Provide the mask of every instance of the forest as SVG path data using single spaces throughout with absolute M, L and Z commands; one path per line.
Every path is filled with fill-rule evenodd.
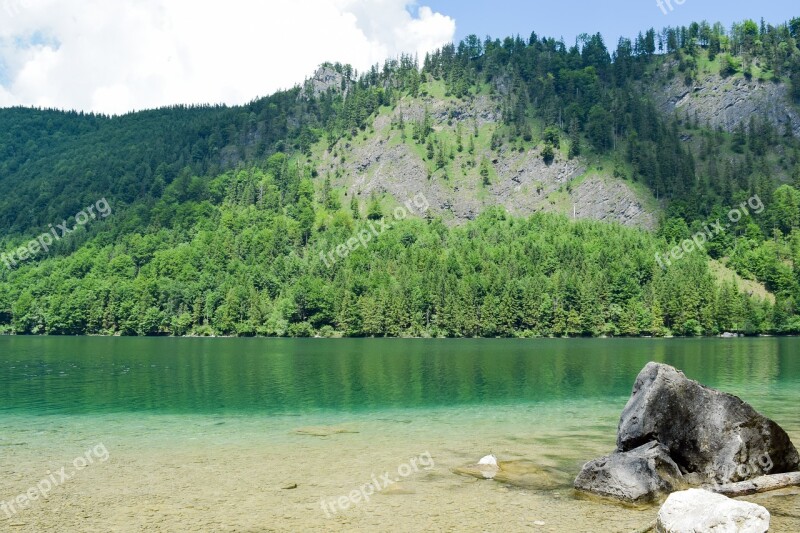
M 0 110 L 1 253 L 22 245 L 68 214 L 105 197 L 114 205 L 114 216 L 80 230 L 44 255 L 14 270 L 0 266 L 0 332 L 19 334 L 516 337 L 563 336 L 641 336 L 800 333 L 800 139 L 755 116 L 732 132 L 714 129 L 690 116 L 664 116 L 646 90 L 664 68 L 689 83 L 704 69 L 717 69 L 721 75 L 788 84 L 790 97 L 800 102 L 800 18 L 778 26 L 746 21 L 728 30 L 708 23 L 645 32 L 610 51 L 599 34 L 581 36 L 574 45 L 532 34 L 528 39 L 481 40 L 473 36 L 417 61 L 405 56 L 359 74 L 346 65 L 330 65 L 342 75 L 342 86 L 318 95 L 301 86 L 240 106 L 175 107 L 114 117 L 62 111 L 19 108 Z M 416 96 L 432 82 L 445 82 L 448 98 L 469 99 L 487 89 L 502 105 L 502 121 L 483 151 L 523 142 L 567 151 L 570 157 L 601 157 L 613 163 L 615 177 L 646 185 L 663 203 L 662 219 L 656 232 L 544 213 L 521 220 L 493 207 L 463 226 L 451 226 L 434 216 L 398 221 L 371 243 L 329 266 L 320 258 L 372 222 L 391 216 L 392 199 L 361 199 L 333 187 L 312 165 L 315 154 L 368 131 L 371 119 L 382 109 L 393 109 L 403 97 Z M 762 198 L 766 212 L 747 218 L 697 252 L 665 269 L 654 258 L 754 194 Z M 419 123 L 409 141 L 428 147 L 432 161 L 437 157 L 432 128 Z M 743 288 L 742 280 L 758 281 L 765 295 Z M 715 270 L 721 265 L 735 275 L 722 279 Z M 464 131 L 464 144 L 476 142 Z

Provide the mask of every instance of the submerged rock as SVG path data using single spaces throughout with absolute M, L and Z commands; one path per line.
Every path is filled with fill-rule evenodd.
M 629 451 L 654 440 L 666 447 L 670 456 L 683 473 L 697 473 L 709 480 L 727 483 L 745 480 L 769 473 L 781 473 L 795 471 L 800 467 L 800 457 L 785 431 L 773 421 L 763 416 L 739 398 L 707 387 L 687 378 L 683 373 L 668 365 L 649 363 L 638 376 L 630 399 L 621 416 L 617 440 L 617 452 Z M 760 463 L 763 468 L 752 468 Z
M 294 434 L 319 437 L 325 437 L 344 434 L 355 434 L 359 432 L 349 428 L 334 426 L 315 426 L 311 427 L 298 428 L 294 430 Z
M 682 483 L 682 475 L 678 467 L 671 459 L 666 448 L 654 441 L 630 451 L 615 453 L 586 463 L 574 483 L 575 488 L 600 496 L 614 498 L 632 503 L 648 503 L 656 500 L 661 496 L 678 489 Z
M 769 530 L 770 514 L 764 507 L 751 503 L 735 500 L 697 488 L 671 494 L 659 511 L 655 529 L 659 533 L 764 533 Z
M 484 457 L 478 462 L 478 465 L 483 465 L 498 466 L 498 464 L 497 457 L 493 455 L 489 455 Z
M 541 466 L 531 461 L 523 460 L 499 461 L 493 456 L 487 456 L 484 463 L 473 464 L 453 469 L 453 472 L 459 475 L 473 477 L 479 479 L 488 479 L 513 486 L 538 490 L 550 490 L 562 487 L 568 486 L 569 478 L 567 474 L 552 468 Z M 495 464 L 488 458 L 494 458 Z
M 382 495 L 390 496 L 407 495 L 411 495 L 416 494 L 416 491 L 412 488 L 401 483 L 397 483 L 392 485 L 391 485 L 379 493 Z
M 478 479 L 494 479 L 496 475 L 501 471 L 496 459 L 492 462 L 486 458 L 495 456 L 486 456 L 477 463 L 464 466 L 453 469 L 453 472 L 459 475 L 474 477 Z

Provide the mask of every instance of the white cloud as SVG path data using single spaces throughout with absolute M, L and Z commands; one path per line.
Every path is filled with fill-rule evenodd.
M 52 107 L 114 113 L 180 103 L 242 103 L 300 83 L 323 61 L 350 63 L 360 70 L 403 52 L 421 55 L 453 40 L 456 21 L 421 5 L 413 17 L 407 9 L 412 0 L 228 0 L 216 3 L 185 0 L 0 0 L 0 106 L 17 105 Z

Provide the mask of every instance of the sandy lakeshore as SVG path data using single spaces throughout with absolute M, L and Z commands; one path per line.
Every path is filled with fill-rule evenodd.
M 558 409 L 530 406 L 390 412 L 366 415 L 240 416 L 116 415 L 84 417 L 0 417 L 2 460 L 0 467 L 0 500 L 10 501 L 65 465 L 72 477 L 9 518 L 0 512 L 0 529 L 7 531 L 226 531 L 249 532 L 272 531 L 529 531 L 556 532 L 637 531 L 654 521 L 658 507 L 633 508 L 579 497 L 569 484 L 583 462 L 612 450 L 617 419 L 611 405 L 578 403 Z M 528 460 L 548 471 L 541 479 L 532 478 L 534 486 L 516 487 L 455 475 L 452 469 L 474 462 L 485 453 L 494 453 L 502 460 Z M 767 507 L 772 514 L 772 532 L 800 531 L 800 490 L 785 490 L 777 493 L 746 498 Z M 72 461 L 102 442 L 109 456 L 76 472 Z M 337 503 L 373 480 L 377 480 L 382 489 L 342 509 Z M 795 442 L 800 441 L 800 427 L 787 427 Z

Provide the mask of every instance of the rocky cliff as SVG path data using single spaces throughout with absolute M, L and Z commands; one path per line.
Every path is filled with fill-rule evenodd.
M 553 160 L 546 163 L 542 152 L 544 145 L 534 133 L 532 142 L 504 142 L 498 146 L 490 142 L 494 132 L 502 127 L 503 79 L 495 82 L 494 90 L 460 100 L 447 95 L 441 81 L 422 84 L 419 98 L 406 97 L 391 110 L 384 109 L 366 131 L 353 138 L 341 140 L 329 150 L 320 148 L 316 157 L 319 174 L 332 176 L 332 182 L 349 197 L 355 195 L 365 201 L 374 196 L 391 198 L 400 203 L 420 192 L 426 193 L 434 212 L 452 224 L 475 218 L 486 207 L 501 205 L 514 214 L 524 216 L 538 211 L 558 212 L 571 217 L 601 220 L 648 228 L 656 227 L 660 211 L 660 204 L 646 188 L 616 177 L 609 159 L 588 161 L 583 158 L 567 159 L 565 146 L 555 152 Z M 688 84 L 673 60 L 665 60 L 642 87 L 665 115 L 676 115 L 700 126 L 731 132 L 740 124 L 748 125 L 753 116 L 769 121 L 782 133 L 788 129 L 800 136 L 800 112 L 790 101 L 787 83 L 749 78 L 740 73 L 727 77 L 721 76 L 716 66 L 705 68 Z M 443 146 L 452 153 L 444 168 L 434 162 L 424 145 L 412 139 L 412 125 L 429 117 L 435 147 Z M 347 80 L 331 66 L 321 68 L 307 84 L 307 89 L 316 94 L 332 89 L 347 90 Z M 488 161 L 490 177 L 483 177 L 478 167 Z M 462 140 L 462 150 L 454 152 L 459 134 Z M 474 150 L 466 150 L 470 137 Z
M 670 77 L 667 73 L 671 67 L 669 63 L 662 67 L 659 86 L 655 93 L 656 102 L 660 109 L 666 113 L 677 113 L 682 117 L 687 117 L 702 126 L 710 125 L 714 129 L 720 128 L 730 133 L 742 122 L 746 127 L 752 116 L 767 120 L 782 132 L 786 131 L 787 126 L 791 128 L 795 136 L 800 135 L 800 114 L 795 106 L 790 103 L 788 86 L 783 82 L 763 81 L 753 78 L 749 80 L 740 74 L 730 77 L 723 77 L 716 73 L 703 73 L 688 86 L 682 76 Z
M 523 216 L 542 211 L 562 213 L 571 217 L 596 219 L 649 228 L 656 226 L 657 209 L 648 191 L 632 187 L 630 183 L 610 177 L 610 169 L 588 168 L 587 162 L 579 158 L 570 160 L 559 150 L 551 163 L 545 163 L 542 154 L 543 144 L 504 145 L 493 151 L 488 145 L 488 140 L 501 121 L 500 101 L 486 94 L 461 101 L 429 95 L 418 98 L 406 98 L 394 110 L 381 113 L 375 120 L 370 131 L 354 139 L 341 141 L 330 150 L 324 151 L 319 158 L 318 173 L 334 176 L 334 185 L 345 190 L 348 198 L 354 194 L 364 201 L 370 197 L 387 195 L 402 203 L 422 191 L 428 197 L 432 211 L 452 224 L 473 219 L 487 207 L 501 205 L 514 214 Z M 445 172 L 437 171 L 425 155 L 425 148 L 412 140 L 409 127 L 404 141 L 397 123 L 412 124 L 427 115 L 431 120 L 435 138 L 449 143 L 454 155 Z M 455 139 L 460 130 L 464 146 L 473 136 L 474 153 L 454 151 Z M 483 159 L 489 162 L 491 175 L 487 183 L 481 178 L 478 166 Z

